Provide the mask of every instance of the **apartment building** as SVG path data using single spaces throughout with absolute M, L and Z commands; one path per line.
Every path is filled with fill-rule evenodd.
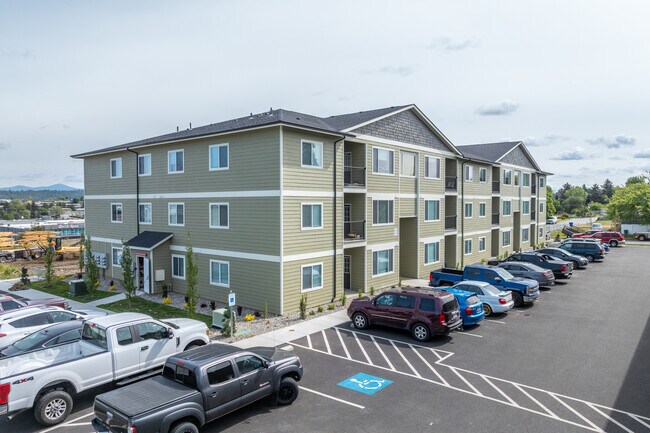
M 545 176 L 521 142 L 486 144 L 456 147 L 414 104 L 323 118 L 285 110 L 275 110 L 76 155 L 84 160 L 86 232 L 92 239 L 93 250 L 106 278 L 121 279 L 120 258 L 124 241 L 133 251 L 138 287 L 146 292 L 159 292 L 164 283 L 181 293 L 186 289 L 186 245 L 191 241 L 199 269 L 198 296 L 225 302 L 230 291 L 235 291 L 239 305 L 281 314 L 297 310 L 301 296 L 307 294 L 309 306 L 325 304 L 339 298 L 345 289 L 355 291 L 398 285 L 403 278 L 426 278 L 430 271 L 445 266 L 456 267 L 537 243 L 544 235 L 545 192 L 540 195 Z

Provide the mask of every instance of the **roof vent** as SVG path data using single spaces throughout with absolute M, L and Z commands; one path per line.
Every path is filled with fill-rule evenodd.
M 296 116 L 296 120 L 300 120 L 302 119 L 298 116 L 297 118 Z

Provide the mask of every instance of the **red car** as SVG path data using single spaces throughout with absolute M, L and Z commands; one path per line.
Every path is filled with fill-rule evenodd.
M 352 301 L 347 312 L 354 325 L 358 329 L 365 329 L 371 325 L 382 325 L 410 331 L 413 337 L 419 341 L 427 341 L 431 335 L 446 335 L 462 326 L 462 320 L 457 299 L 450 293 L 442 290 L 420 289 L 393 289 L 380 294 L 373 299 L 362 297 Z
M 625 239 L 620 232 L 606 231 L 600 231 L 602 232 L 595 233 L 587 237 L 601 239 L 603 243 L 608 243 L 610 246 L 615 247 L 619 245 L 625 243 Z
M 41 305 L 50 306 L 55 306 L 67 309 L 70 309 L 70 306 L 66 300 L 62 298 L 48 298 L 33 300 L 27 300 L 23 301 L 16 299 L 11 296 L 0 296 L 0 314 L 9 311 L 29 306 L 37 306 Z

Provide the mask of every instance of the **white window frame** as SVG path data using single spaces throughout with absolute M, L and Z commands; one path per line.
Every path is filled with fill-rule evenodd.
M 117 179 L 122 178 L 122 173 L 123 167 L 122 162 L 122 158 L 120 157 L 121 158 L 116 158 L 110 159 L 109 168 L 109 174 L 111 179 Z M 115 175 L 113 175 L 113 162 L 116 162 L 116 171 Z M 119 175 L 118 173 L 119 170 Z
M 539 186 L 540 188 L 544 188 L 545 184 L 545 177 L 539 177 Z
M 482 183 L 487 183 L 487 168 L 483 167 L 479 167 L 479 182 Z M 486 180 L 481 180 L 481 174 L 483 173 L 485 174 L 484 179 Z
M 395 151 L 393 150 L 381 147 L 373 146 L 371 151 L 372 165 L 372 174 L 378 175 L 389 176 L 395 176 Z M 378 167 L 375 164 L 375 160 L 374 156 L 375 150 L 380 151 L 385 151 L 391 154 L 390 172 L 386 173 L 377 171 Z M 379 156 L 376 160 L 379 161 Z
M 521 242 L 529 242 L 530 240 L 530 229 L 527 227 L 523 227 L 521 230 Z M 527 233 L 527 237 L 525 240 L 524 237 L 524 233 Z
M 527 215 L 530 214 L 530 201 L 528 200 L 522 200 L 522 204 L 521 209 L 523 215 Z M 527 210 L 525 210 L 525 204 L 527 204 Z
M 220 171 L 229 170 L 230 165 L 229 161 L 230 155 L 229 147 L 229 143 L 220 143 L 218 144 L 214 144 L 209 146 L 209 153 L 208 157 L 209 171 Z M 213 167 L 212 160 L 212 148 L 219 148 L 225 147 L 227 152 L 226 165 L 225 167 Z M 221 150 L 218 151 L 221 152 Z
M 139 224 L 147 225 L 151 225 L 152 224 L 153 216 L 153 210 L 152 203 L 139 203 L 138 206 L 138 218 Z M 151 218 L 151 220 L 147 222 L 142 220 L 142 216 L 141 207 L 143 206 L 148 206 L 149 208 L 149 214 Z
M 522 187 L 530 188 L 531 176 L 531 174 L 529 173 L 522 173 Z M 527 178 L 527 183 L 526 181 Z
M 512 200 L 503 200 L 502 203 L 502 209 L 501 209 L 503 217 L 504 216 L 511 216 L 512 214 Z M 505 211 L 505 203 L 509 203 L 509 211 L 507 214 Z
M 436 241 L 436 242 L 425 243 L 424 246 L 424 264 L 427 265 L 438 263 L 440 263 L 440 241 Z M 436 245 L 437 243 L 437 260 L 433 261 L 427 261 L 428 258 L 431 259 L 429 258 L 431 257 L 427 257 L 427 251 L 428 247 L 432 245 Z
M 142 154 L 138 155 L 138 177 L 140 177 L 151 176 L 152 172 L 152 154 L 148 153 L 150 154 Z M 140 162 L 141 158 L 145 161 L 149 160 L 148 161 L 148 172 L 142 173 L 140 171 Z M 145 165 L 146 169 L 147 165 Z
M 477 203 L 479 204 L 479 218 L 486 218 L 487 210 L 486 202 L 481 202 Z M 483 215 L 481 215 L 481 208 L 483 211 Z
M 112 267 L 122 268 L 121 267 L 121 260 L 123 249 L 122 247 L 112 247 L 111 252 L 111 261 Z M 116 264 L 115 257 L 115 251 L 119 251 L 117 255 L 118 259 L 117 263 Z
M 372 259 L 372 277 L 378 277 L 393 274 L 395 271 L 395 258 L 394 247 L 389 249 L 372 251 L 373 256 Z M 374 255 L 378 253 L 386 252 L 387 251 L 393 252 L 390 255 L 392 260 L 391 261 L 390 271 L 382 273 L 381 274 L 375 273 L 376 271 L 374 264 L 375 264 Z
M 301 293 L 305 293 L 321 289 L 325 286 L 323 286 L 324 281 L 323 262 L 317 262 L 319 263 L 314 263 L 302 265 L 300 269 L 300 287 Z M 303 290 L 304 284 L 304 280 L 303 282 L 304 274 L 304 269 L 308 267 L 312 268 L 315 266 L 320 266 L 320 286 L 314 286 L 304 289 Z M 313 285 L 313 268 L 312 271 L 312 278 L 311 285 Z
M 230 262 L 221 260 L 210 259 L 209 264 L 209 275 L 210 285 L 228 288 L 230 287 L 231 271 L 230 266 Z M 212 270 L 212 266 L 215 264 L 219 266 L 219 276 L 221 280 L 221 265 L 226 265 L 228 270 L 227 269 L 228 274 L 227 283 L 217 282 L 213 281 L 212 277 L 213 275 Z
M 513 174 L 513 186 L 520 186 L 520 183 L 521 171 L 517 170 L 515 170 Z
M 167 162 L 168 174 L 177 174 L 184 173 L 185 166 L 184 149 L 178 149 L 176 150 L 171 150 L 167 152 Z M 183 155 L 182 160 L 183 169 L 181 170 L 171 171 L 170 158 L 171 154 L 174 153 L 174 154 L 178 153 L 179 152 Z
M 305 139 L 301 139 L 300 154 L 300 159 L 301 167 L 304 168 L 319 169 L 323 169 L 324 162 L 323 159 L 324 151 L 323 146 L 323 142 L 319 142 L 314 140 Z M 307 165 L 303 163 L 303 146 L 306 144 L 311 144 L 312 146 L 311 162 L 313 163 L 313 155 L 314 147 L 320 148 L 320 165 L 309 164 Z
M 185 220 L 186 222 L 185 216 L 186 212 L 185 211 L 185 203 L 181 202 L 171 202 L 169 203 L 168 204 L 168 216 L 167 220 L 168 226 L 177 226 L 181 227 L 185 226 Z M 183 208 L 183 224 L 173 223 L 170 222 L 171 212 L 171 207 L 173 206 L 177 206 L 182 204 Z
M 511 245 L 512 241 L 512 230 L 504 230 L 503 232 L 502 230 L 501 243 L 502 247 L 507 247 Z M 505 233 L 508 233 L 508 242 L 506 245 L 505 240 Z
M 464 181 L 469 182 L 473 182 L 473 165 L 466 164 L 464 167 Z
M 383 226 L 394 225 L 395 215 L 395 201 L 393 200 L 379 199 L 377 200 L 373 199 L 372 202 L 372 213 L 371 217 L 372 225 L 375 226 Z M 381 222 L 376 223 L 374 222 L 375 208 L 374 203 L 377 202 L 383 202 L 383 201 L 392 203 L 392 207 L 391 205 L 392 211 L 389 215 L 390 217 L 390 222 L 384 223 L 379 223 Z
M 540 227 L 539 230 L 539 238 L 542 239 L 544 238 L 544 227 Z
M 214 229 L 229 229 L 230 216 L 229 213 L 229 203 L 222 202 L 220 203 L 209 203 L 209 228 Z M 212 220 L 213 206 L 219 206 L 219 216 L 220 214 L 220 207 L 224 205 L 227 209 L 227 223 L 225 226 L 221 225 L 217 226 L 212 225 Z
M 110 206 L 110 219 L 112 223 L 119 223 L 119 224 L 123 223 L 124 217 L 124 208 L 122 203 L 111 203 Z M 113 220 L 113 206 L 118 206 L 120 207 L 120 211 L 121 219 L 119 220 Z
M 473 202 L 467 202 L 465 203 L 464 204 L 464 217 L 465 219 L 469 219 L 473 218 Z M 468 208 L 469 209 L 469 213 L 468 210 Z
M 481 252 L 485 252 L 486 250 L 486 245 L 487 245 L 485 236 L 483 236 L 478 238 L 478 251 Z M 481 245 L 482 243 L 483 247 L 481 249 Z
M 546 202 L 540 201 L 539 206 L 540 204 L 539 208 L 539 212 L 541 213 L 545 213 L 544 205 L 545 203 Z
M 414 178 L 417 176 L 419 161 L 418 153 L 406 151 L 400 151 L 400 158 L 399 162 L 400 166 L 400 171 L 399 175 L 402 177 L 410 178 Z M 402 173 L 403 169 L 403 160 L 404 160 L 403 156 L 404 154 L 408 154 L 414 156 L 415 158 L 413 169 L 413 174 L 404 174 Z
M 464 254 L 465 256 L 473 254 L 473 240 L 471 239 L 465 239 L 464 242 Z M 469 252 L 467 252 L 467 247 L 469 244 Z
M 172 278 L 184 280 L 186 279 L 186 256 L 184 255 L 172 254 L 171 257 L 171 270 Z M 183 263 L 182 269 L 183 275 L 181 276 L 174 274 L 174 261 L 175 257 L 177 259 L 182 259 L 182 265 Z
M 441 179 L 442 170 L 441 159 L 442 158 L 431 156 L 425 156 L 425 178 L 430 179 Z M 434 159 L 438 161 L 438 175 L 436 176 L 431 176 L 431 174 L 429 168 L 429 161 Z
M 434 200 L 425 200 L 424 205 L 425 209 L 424 214 L 425 217 L 424 221 L 427 222 L 432 222 L 439 221 L 441 220 L 440 216 L 441 212 L 441 208 L 440 204 L 441 200 L 437 199 L 432 199 Z M 437 208 L 438 212 L 438 218 L 436 219 L 427 218 L 428 208 L 428 203 L 430 202 L 437 202 L 438 204 Z
M 506 185 L 512 185 L 512 170 L 506 169 L 504 169 L 503 174 L 503 184 Z
M 301 203 L 300 212 L 301 230 L 323 230 L 323 202 L 318 203 L 316 202 L 312 203 L 310 202 L 308 203 Z M 311 226 L 305 227 L 305 222 L 303 219 L 303 207 L 308 206 L 312 207 L 312 220 L 309 224 L 313 224 L 313 210 L 314 206 L 320 206 L 320 226 Z

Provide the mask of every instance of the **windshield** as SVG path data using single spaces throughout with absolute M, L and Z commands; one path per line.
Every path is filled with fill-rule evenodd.
M 36 347 L 41 345 L 46 342 L 49 338 L 47 333 L 45 330 L 33 333 L 17 341 L 13 345 L 13 347 L 20 350 L 29 350 Z
M 107 344 L 106 333 L 105 329 L 101 328 L 97 326 L 86 323 L 83 327 L 82 336 L 82 340 L 107 350 Z
M 471 296 L 469 296 L 466 300 L 466 304 L 467 302 L 468 306 L 472 306 L 477 304 L 480 302 L 478 297 L 475 295 Z
M 506 280 L 510 280 L 514 277 L 509 272 L 504 269 L 497 267 L 493 268 L 493 269 L 503 280 L 508 281 Z
M 502 293 L 502 291 L 496 287 L 492 285 L 488 284 L 489 285 L 482 286 L 482 289 L 489 294 L 497 296 Z

